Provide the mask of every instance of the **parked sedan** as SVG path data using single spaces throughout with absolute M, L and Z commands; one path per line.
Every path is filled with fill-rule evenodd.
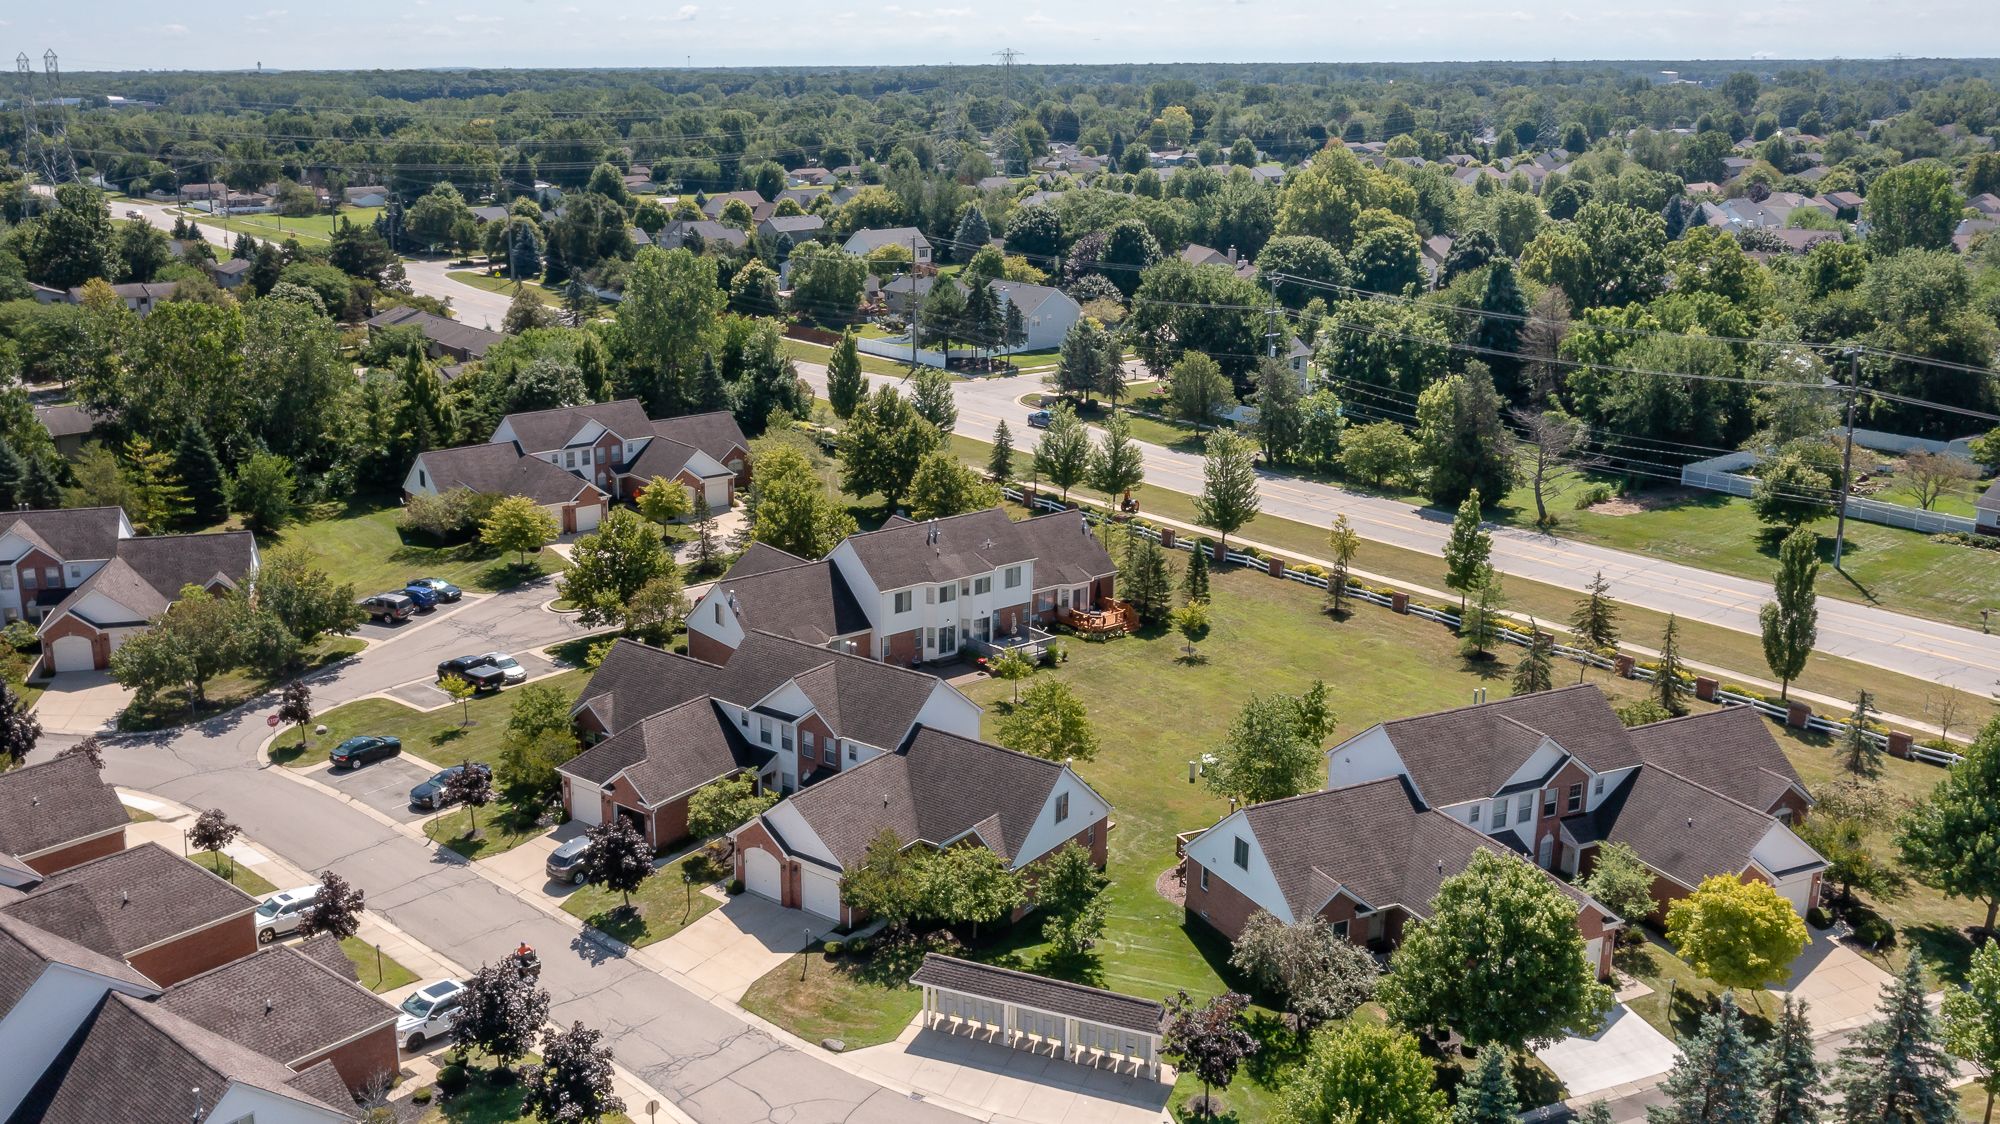
M 331 767 L 337 769 L 354 767 L 370 761 L 379 760 L 399 755 L 401 750 L 400 738 L 392 736 L 356 736 L 345 740 L 330 751 L 329 760 Z
M 464 763 L 445 768 L 412 789 L 409 796 L 410 804 L 416 807 L 432 810 L 438 809 L 448 802 L 447 789 L 452 780 L 467 768 Z M 484 763 L 471 763 L 470 767 L 475 771 L 491 777 L 491 768 Z
M 455 603 L 461 600 L 463 593 L 462 589 L 447 581 L 437 578 L 417 578 L 408 582 L 405 588 L 422 588 L 432 593 L 438 601 L 446 603 Z
M 396 1033 L 398 1041 L 406 1050 L 415 1051 L 429 1041 L 450 1034 L 463 1010 L 464 984 L 454 979 L 446 979 L 428 985 L 411 994 L 399 1007 Z
M 522 682 L 527 678 L 526 670 L 509 654 L 498 652 L 457 657 L 440 663 L 437 668 L 437 678 L 440 682 L 448 676 L 456 675 L 474 682 L 476 686 L 484 686 L 486 677 L 475 673 L 482 668 L 490 668 L 498 673 L 498 679 L 492 684 L 496 687 L 502 683 L 510 685 Z

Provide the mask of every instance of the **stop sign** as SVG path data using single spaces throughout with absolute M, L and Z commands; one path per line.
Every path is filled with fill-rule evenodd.
M 267 715 L 267 726 L 275 728 L 280 724 L 280 719 L 277 714 Z

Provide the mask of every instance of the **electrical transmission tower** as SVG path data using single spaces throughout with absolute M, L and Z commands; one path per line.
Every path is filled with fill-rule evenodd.
M 1016 72 L 1016 62 L 1023 52 L 1012 48 L 1004 48 L 993 53 L 1000 61 L 1002 72 L 1001 86 L 1003 97 L 1013 95 Z
M 51 187 L 79 179 L 78 168 L 66 136 L 67 106 L 61 94 L 57 56 L 53 49 L 47 49 L 43 58 L 51 112 L 51 122 L 47 139 L 44 145 L 44 161 Z
M 19 158 L 24 169 L 31 177 L 38 172 L 46 172 L 43 146 L 35 112 L 37 96 L 35 76 L 31 61 L 24 51 L 17 55 L 16 79 L 19 91 L 22 119 L 22 136 Z

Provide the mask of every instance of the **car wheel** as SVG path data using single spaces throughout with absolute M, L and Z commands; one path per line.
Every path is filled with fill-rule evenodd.
M 569 880 L 572 885 L 583 885 L 585 878 L 583 871 L 579 871 L 572 874 Z
M 272 943 L 276 935 L 273 929 L 268 928 L 258 931 L 257 936 L 258 943 L 263 944 L 267 944 Z
M 421 1031 L 411 1035 L 404 1048 L 410 1052 L 414 1052 L 420 1049 L 424 1045 L 427 1040 L 425 1035 Z

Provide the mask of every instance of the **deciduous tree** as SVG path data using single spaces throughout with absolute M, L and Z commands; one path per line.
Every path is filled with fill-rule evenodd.
M 689 489 L 677 481 L 655 476 L 640 491 L 637 498 L 637 508 L 648 520 L 663 525 L 672 523 L 692 513 L 693 499 Z
M 912 404 L 893 387 L 880 387 L 856 409 L 842 438 L 842 488 L 854 495 L 880 494 L 891 511 L 900 505 L 924 456 L 944 443 L 939 430 L 917 413 Z
M 854 331 L 850 330 L 844 332 L 840 341 L 834 348 L 828 363 L 828 400 L 836 416 L 844 420 L 851 416 L 867 392 Z
M 1207 771 L 1207 785 L 1220 795 L 1239 797 L 1246 804 L 1256 804 L 1300 794 L 1316 786 L 1315 776 L 1323 767 L 1323 739 L 1333 725 L 1325 708 L 1325 686 L 1319 681 L 1304 695 L 1252 695 L 1235 717 L 1223 744 L 1215 752 L 1217 760 Z
M 758 458 L 749 507 L 752 538 L 809 560 L 823 557 L 858 528 L 852 516 L 839 504 L 804 453 L 789 447 L 779 447 Z
M 942 518 L 996 506 L 1002 498 L 999 486 L 987 482 L 974 470 L 961 463 L 953 453 L 945 449 L 937 449 L 925 455 L 911 481 L 909 499 L 912 518 L 920 520 Z
M 622 895 L 624 910 L 631 910 L 631 893 L 636 890 L 653 874 L 652 849 L 639 829 L 625 815 L 614 815 L 605 822 L 588 829 L 588 840 L 582 862 L 585 882 Z
M 508 496 L 496 502 L 480 527 L 480 538 L 485 545 L 500 552 L 517 554 L 520 565 L 526 567 L 528 554 L 539 551 L 558 537 L 560 529 L 552 515 L 528 498 L 520 496 Z
M 663 544 L 658 529 L 631 510 L 620 508 L 610 511 L 596 531 L 579 538 L 574 545 L 571 565 L 558 580 L 559 595 L 577 605 L 579 621 L 591 627 L 623 622 L 627 605 L 639 590 L 654 579 L 674 571 L 674 565 Z
M 1444 1094 L 1437 1087 L 1431 1063 L 1424 1058 L 1414 1037 L 1385 1027 L 1360 1021 L 1349 1021 L 1322 1029 L 1313 1036 L 1309 1051 L 1282 1091 L 1283 1119 L 1289 1124 L 1348 1124 L 1359 1121 L 1395 1121 L 1399 1124 L 1444 1124 L 1448 1119 Z
M 1459 504 L 1442 556 L 1446 568 L 1445 585 L 1461 594 L 1461 612 L 1465 609 L 1468 595 L 1482 585 L 1491 570 L 1490 561 L 1492 543 L 1491 534 L 1481 526 L 1480 495 L 1475 489 Z
M 541 1050 L 542 1062 L 528 1067 L 524 1074 L 525 1093 L 522 1102 L 522 1110 L 543 1124 L 580 1124 L 622 1112 L 627 1105 L 615 1093 L 615 1075 L 612 1049 L 602 1042 L 602 1033 L 574 1021 L 568 1031 L 545 1030 Z
M 1259 1052 L 1260 1042 L 1240 1021 L 1249 1004 L 1248 996 L 1232 992 L 1213 997 L 1206 1005 L 1197 1006 L 1184 988 L 1166 999 L 1167 1015 L 1160 1045 L 1161 1054 L 1174 1062 L 1182 1072 L 1193 1072 L 1204 1086 L 1200 1115 L 1213 1119 L 1214 1107 L 1211 1089 L 1229 1087 L 1242 1063 Z
M 1124 415 L 1114 413 L 1103 423 L 1103 432 L 1099 443 L 1088 452 L 1085 480 L 1089 486 L 1113 500 L 1140 488 L 1145 475 L 1142 451 L 1131 438 L 1129 425 Z
M 1729 988 L 1763 988 L 1786 979 L 1791 966 L 1810 939 L 1805 924 L 1791 904 L 1765 882 L 1717 874 L 1703 880 L 1693 893 L 1670 904 L 1667 916 L 1667 932 L 1679 955 L 1701 974 Z
M 1951 1056 L 1976 1069 L 1982 1077 L 1986 1092 L 1985 1123 L 1992 1124 L 1997 1087 L 2000 1083 L 2000 941 L 1988 940 L 1974 950 L 1963 988 L 1946 988 L 1943 999 L 1944 1043 Z
M 1104 932 L 1106 911 L 1101 897 L 1110 880 L 1097 868 L 1090 852 L 1071 841 L 1037 863 L 1034 896 L 1037 908 L 1044 916 L 1042 932 L 1059 957 L 1073 958 L 1085 954 Z
M 1645 866 L 1632 846 L 1621 841 L 1602 843 L 1590 875 L 1580 883 L 1585 892 L 1628 923 L 1627 932 L 1636 934 L 1640 922 L 1654 913 L 1656 906 L 1652 896 L 1653 872 Z
M 1303 1030 L 1349 1016 L 1373 995 L 1378 973 L 1371 955 L 1335 931 L 1322 919 L 1315 917 L 1286 925 L 1265 910 L 1256 911 L 1233 943 L 1230 963 L 1266 993 L 1279 1000 Z
M 998 739 L 1003 746 L 1047 760 L 1058 762 L 1093 760 L 1098 750 L 1098 739 L 1081 698 L 1062 680 L 1044 679 L 1029 686 L 999 722 Z
M 1910 809 L 1901 824 L 1896 841 L 1904 864 L 1920 882 L 1944 893 L 1947 897 L 1968 899 L 1987 907 L 1983 929 L 1989 938 L 2000 934 L 1995 922 L 2000 919 L 2000 845 L 2000 718 L 1990 722 L 1964 751 L 1964 762 L 1953 767 L 1932 791 Z
M 1245 438 L 1224 430 L 1209 433 L 1205 446 L 1203 491 L 1195 500 L 1196 517 L 1203 525 L 1215 529 L 1225 547 L 1228 535 L 1237 531 L 1256 516 L 1260 503 L 1255 465 L 1255 447 Z
M 1780 547 L 1774 599 L 1760 609 L 1763 648 L 1769 668 L 1781 681 L 1781 700 L 1788 697 L 1789 683 L 1804 671 L 1817 639 L 1816 582 L 1820 567 L 1817 552 L 1817 536 L 1802 527 L 1787 535 Z
M 1085 482 L 1090 465 L 1091 452 L 1088 428 L 1066 404 L 1058 404 L 1051 412 L 1051 419 L 1038 440 L 1033 453 L 1037 473 L 1059 488 L 1064 502 L 1070 489 Z
M 198 850 L 217 856 L 236 839 L 241 830 L 227 818 L 220 808 L 203 810 L 188 830 L 187 837 L 189 845 Z
M 349 883 L 333 870 L 321 872 L 318 888 L 312 904 L 300 913 L 299 933 L 303 936 L 328 935 L 344 940 L 355 935 L 365 908 L 365 892 Z
M 688 832 L 694 839 L 708 839 L 732 830 L 767 810 L 777 802 L 778 793 L 756 791 L 755 777 L 745 773 L 712 782 L 698 789 L 688 799 Z

